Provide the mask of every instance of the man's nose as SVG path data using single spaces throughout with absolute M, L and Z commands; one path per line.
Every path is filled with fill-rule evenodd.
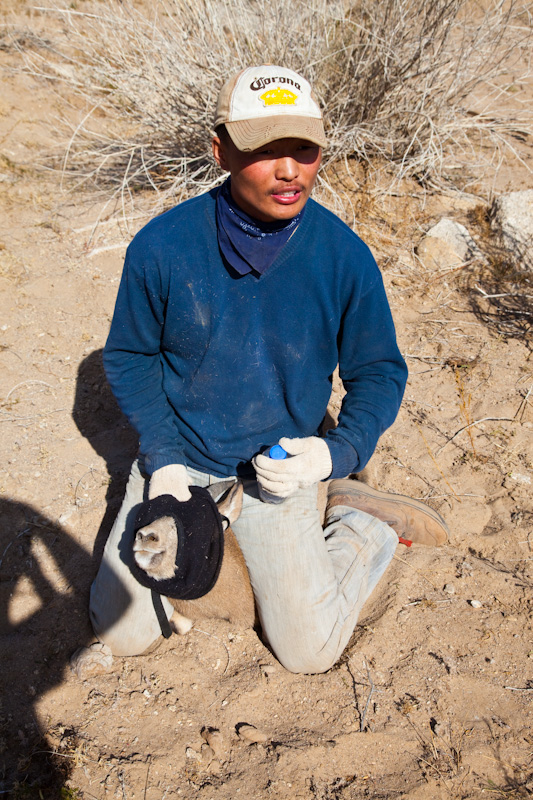
M 299 173 L 299 166 L 297 161 L 293 158 L 289 156 L 286 156 L 278 159 L 277 158 L 275 175 L 276 179 L 290 181 L 295 179 Z

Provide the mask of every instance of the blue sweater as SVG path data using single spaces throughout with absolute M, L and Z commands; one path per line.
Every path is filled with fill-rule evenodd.
M 301 224 L 264 275 L 239 275 L 222 260 L 217 244 L 214 191 L 182 203 L 144 226 L 129 246 L 104 359 L 108 380 L 122 409 L 139 434 L 141 459 L 147 473 L 176 462 L 219 476 L 253 476 L 252 456 L 283 437 L 305 437 L 319 433 L 331 392 L 331 376 L 338 362 L 346 391 L 337 428 L 325 434 L 333 461 L 333 479 L 363 468 L 373 452 L 380 434 L 396 419 L 408 372 L 396 344 L 394 327 L 379 270 L 367 247 L 340 219 L 310 199 Z

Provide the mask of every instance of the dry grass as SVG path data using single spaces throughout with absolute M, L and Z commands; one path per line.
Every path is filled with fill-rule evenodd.
M 252 63 L 281 63 L 303 73 L 314 85 L 325 114 L 329 145 L 318 187 L 322 200 L 339 211 L 344 200 L 334 189 L 326 168 L 332 163 L 355 158 L 371 169 L 384 164 L 389 183 L 409 175 L 426 184 L 444 179 L 455 167 L 472 161 L 473 148 L 486 147 L 488 160 L 495 161 L 495 152 L 514 152 L 513 142 L 532 131 L 530 111 L 504 116 L 501 102 L 512 90 L 509 69 L 518 81 L 520 70 L 527 70 L 532 28 L 529 6 L 518 0 L 480 4 L 467 0 L 391 0 L 377 4 L 371 0 L 357 0 L 349 6 L 340 0 L 273 0 L 201 0 L 162 0 L 143 10 L 131 3 L 112 0 L 78 10 L 59 5 L 40 10 L 29 38 L 14 31 L 12 40 L 24 59 L 25 69 L 38 77 L 55 83 L 63 98 L 70 97 L 78 110 L 78 120 L 63 147 L 63 174 L 82 184 L 102 187 L 126 208 L 140 189 L 152 188 L 158 209 L 215 186 L 221 179 L 208 150 L 215 99 L 223 81 L 232 72 Z M 68 123 L 65 118 L 57 129 L 64 132 Z M 45 35 L 37 30 L 44 20 Z
M 529 349 L 533 348 L 533 269 L 531 249 L 522 243 L 516 242 L 514 247 L 495 235 L 491 228 L 490 211 L 481 206 L 470 213 L 470 223 L 476 230 L 478 240 L 486 257 L 486 262 L 474 273 L 465 278 L 465 289 L 469 296 L 471 307 L 476 316 L 485 323 L 492 333 L 505 339 L 517 338 L 524 342 Z

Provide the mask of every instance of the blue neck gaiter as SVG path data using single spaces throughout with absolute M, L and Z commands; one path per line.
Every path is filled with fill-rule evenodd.
M 303 216 L 305 208 L 291 219 L 273 222 L 263 222 L 249 216 L 236 205 L 232 198 L 230 189 L 231 183 L 229 177 L 218 191 L 216 206 L 216 217 L 219 247 L 224 258 L 239 274 L 244 275 L 252 271 L 262 274 L 271 266 L 280 251 L 297 228 Z

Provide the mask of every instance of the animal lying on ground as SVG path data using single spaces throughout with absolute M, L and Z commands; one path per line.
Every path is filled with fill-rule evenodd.
M 230 526 L 240 516 L 243 499 L 243 485 L 241 481 L 225 481 L 207 488 L 213 499 L 220 497 L 217 503 L 218 510 L 223 519 L 224 537 L 224 553 L 219 575 L 214 586 L 208 593 L 197 599 L 187 601 L 168 597 L 175 610 L 170 620 L 170 625 L 177 633 L 184 634 L 190 630 L 196 619 L 203 618 L 225 619 L 242 628 L 253 627 L 255 620 L 255 604 L 248 573 L 242 552 Z M 137 566 L 152 578 L 160 581 L 174 576 L 178 543 L 177 525 L 172 517 L 164 516 L 138 530 L 133 545 L 134 556 Z

